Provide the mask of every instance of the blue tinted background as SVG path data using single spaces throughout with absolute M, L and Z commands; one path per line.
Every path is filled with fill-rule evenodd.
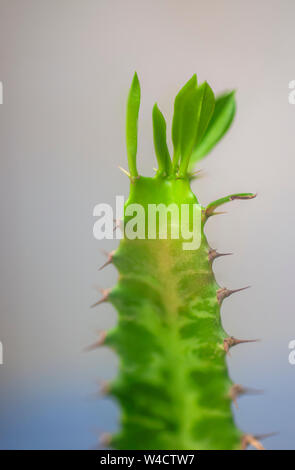
M 181 85 L 196 71 L 201 81 L 207 79 L 216 93 L 236 87 L 238 107 L 237 118 L 229 135 L 201 165 L 205 175 L 192 185 L 203 205 L 227 193 L 257 191 L 259 197 L 254 201 L 232 203 L 227 215 L 208 222 L 207 233 L 211 245 L 224 252 L 232 251 L 236 255 L 215 261 L 215 273 L 220 284 L 234 289 L 251 283 L 253 288 L 225 301 L 222 311 L 224 328 L 232 335 L 242 338 L 262 338 L 261 342 L 237 347 L 228 360 L 231 377 L 238 383 L 264 390 L 264 394 L 242 398 L 235 413 L 237 424 L 246 432 L 257 433 L 280 432 L 264 442 L 267 448 L 293 448 L 295 367 L 288 363 L 288 342 L 295 337 L 294 296 L 294 131 L 295 107 L 288 103 L 288 83 L 295 79 L 293 46 L 295 5 L 293 1 L 188 0 L 126 1 L 104 0 L 0 0 L 0 79 L 4 85 L 4 104 L 0 105 L 1 205 L 2 223 L 0 299 L 1 304 L 0 339 L 4 348 L 4 365 L 0 365 L 0 448 L 5 449 L 87 449 L 97 445 L 99 433 L 117 429 L 118 413 L 117 406 L 107 399 L 97 399 L 98 382 L 116 375 L 117 360 L 114 354 L 104 349 L 88 354 L 81 353 L 84 347 L 96 339 L 97 330 L 114 326 L 117 316 L 109 304 L 92 311 L 89 307 L 99 296 L 94 286 L 108 287 L 114 285 L 117 275 L 112 266 L 99 273 L 97 267 L 105 261 L 100 249 L 112 250 L 117 241 L 99 242 L 93 239 L 93 207 L 100 202 L 115 203 L 115 195 L 128 195 L 128 180 L 117 169 L 118 164 L 126 168 L 124 133 L 126 96 L 134 70 L 138 71 L 143 89 L 139 131 L 139 168 L 142 173 L 150 175 L 155 164 L 152 140 L 151 110 L 156 99 L 171 124 L 173 98 Z

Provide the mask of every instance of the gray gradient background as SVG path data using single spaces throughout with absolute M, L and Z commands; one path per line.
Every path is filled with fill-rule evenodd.
M 152 174 L 153 160 L 151 110 L 156 99 L 171 123 L 172 100 L 180 86 L 196 71 L 201 81 L 207 79 L 217 93 L 229 87 L 237 89 L 238 114 L 230 134 L 201 165 L 205 176 L 192 184 L 194 189 L 203 204 L 220 196 L 238 191 L 257 191 L 259 196 L 255 201 L 231 203 L 228 214 L 210 221 L 207 230 L 210 243 L 221 251 L 233 251 L 235 256 L 216 261 L 215 270 L 219 283 L 234 289 L 251 283 L 253 288 L 227 300 L 222 309 L 224 326 L 230 334 L 244 338 L 262 338 L 261 343 L 236 347 L 228 361 L 231 376 L 238 383 L 264 390 L 264 395 L 244 397 L 240 400 L 236 420 L 241 429 L 251 433 L 280 432 L 264 442 L 268 449 L 294 448 L 295 411 L 294 406 L 295 367 L 288 363 L 288 342 L 295 337 L 294 292 L 294 135 L 295 107 L 288 103 L 288 84 L 295 76 L 293 47 L 295 4 L 292 0 L 239 1 L 235 0 L 178 1 L 92 0 L 0 0 L 0 79 L 4 84 L 4 104 L 0 106 L 1 192 L 1 301 L 0 338 L 4 346 L 4 365 L 0 366 L 0 448 L 10 448 L 89 448 L 96 445 L 99 432 L 117 429 L 118 410 L 111 401 L 96 399 L 97 379 L 113 377 L 116 372 L 117 358 L 107 349 L 83 355 L 82 348 L 96 339 L 96 330 L 114 325 L 117 316 L 108 304 L 91 311 L 88 306 L 98 298 L 93 284 L 108 287 L 116 283 L 116 271 L 111 267 L 100 273 L 97 269 L 104 259 L 99 249 L 112 249 L 118 242 L 97 242 L 92 235 L 94 205 L 100 202 L 114 203 L 116 194 L 128 195 L 128 179 L 116 169 L 118 165 L 126 166 L 124 122 L 126 96 L 134 70 L 138 71 L 142 87 L 142 102 L 139 131 L 139 169 L 146 174 Z

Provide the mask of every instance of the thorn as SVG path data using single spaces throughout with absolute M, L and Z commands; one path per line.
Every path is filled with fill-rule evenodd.
M 216 211 L 211 214 L 209 215 L 212 216 L 219 215 L 223 215 L 229 213 L 226 211 Z
M 101 433 L 100 437 L 99 438 L 99 444 L 105 447 L 109 447 L 111 443 L 111 441 L 112 435 L 109 433 Z
M 230 398 L 233 402 L 237 409 L 238 409 L 237 398 L 244 394 L 245 393 L 244 388 L 240 385 L 238 384 L 234 384 L 230 389 L 229 396 Z
M 99 337 L 98 340 L 94 343 L 90 345 L 85 348 L 84 347 L 84 352 L 89 352 L 99 348 L 100 346 L 104 345 L 107 334 L 107 332 L 106 331 L 102 331 L 99 333 Z
M 109 395 L 110 393 L 110 382 L 105 380 L 99 380 L 98 383 L 98 389 L 96 392 L 92 393 L 89 395 L 89 399 L 93 400 L 95 399 L 96 400 Z
M 109 395 L 110 391 L 110 382 L 105 380 L 101 382 L 99 390 L 99 394 L 102 396 L 106 396 Z
M 113 228 L 113 232 L 114 232 L 119 228 L 120 228 L 122 232 L 123 230 L 123 219 L 113 219 L 114 224 Z
M 124 174 L 128 176 L 129 179 L 131 179 L 131 174 L 126 170 L 120 166 L 117 167 L 124 173 Z
M 97 392 L 93 395 L 97 398 L 98 397 L 103 397 L 109 395 L 110 391 L 110 382 L 106 380 L 99 380 L 98 383 L 98 392 Z
M 229 392 L 229 396 L 230 398 L 233 402 L 237 409 L 238 409 L 237 399 L 241 396 L 243 395 L 258 394 L 262 394 L 263 392 L 262 390 L 258 390 L 244 387 L 242 385 L 238 384 L 233 384 L 235 385 L 232 385 Z
M 226 354 L 230 355 L 229 351 L 231 347 L 232 347 L 239 344 L 246 343 L 261 341 L 259 339 L 247 340 L 245 340 L 237 339 L 232 336 L 230 337 L 225 338 L 223 343 L 224 345 L 224 349 L 226 353 Z
M 107 266 L 112 263 L 113 257 L 115 253 L 115 250 L 109 253 L 107 253 L 103 251 L 103 253 L 107 256 L 107 260 L 103 265 L 99 267 L 99 271 L 106 267 Z
M 212 216 L 220 215 L 224 215 L 228 213 L 227 211 L 219 211 L 213 212 L 209 214 L 207 212 L 207 208 L 203 208 L 202 215 L 202 220 L 205 224 L 206 223 L 208 219 Z
M 250 434 L 246 434 L 242 436 L 241 443 L 242 450 L 244 450 L 250 445 L 252 445 L 255 449 L 260 450 L 266 450 L 256 437 Z
M 92 305 L 91 306 L 90 308 L 93 308 L 99 305 L 104 302 L 108 301 L 110 291 L 112 290 L 110 289 L 100 289 L 100 291 L 102 294 L 102 298 L 98 301 Z
M 259 440 L 260 440 L 270 437 L 280 434 L 277 432 L 271 432 L 269 433 L 262 434 L 258 435 L 255 435 L 255 438 Z
M 218 253 L 216 249 L 212 249 L 210 248 L 208 255 L 209 262 L 210 261 L 214 261 L 216 258 L 224 256 L 233 255 L 233 253 Z
M 134 181 L 140 178 L 140 175 L 136 176 L 132 176 L 129 172 L 120 166 L 118 166 L 119 169 L 126 175 L 127 175 L 133 185 Z
M 223 302 L 223 300 L 233 294 L 247 289 L 251 287 L 252 286 L 247 286 L 245 287 L 233 290 L 230 290 L 226 288 L 222 288 L 218 289 L 216 294 L 219 305 Z
M 199 170 L 191 173 L 188 173 L 188 177 L 191 181 L 199 178 L 204 176 L 204 170 L 202 169 Z
M 98 385 L 98 390 L 95 392 L 91 394 L 91 397 L 96 399 L 99 398 L 106 396 L 110 394 L 111 386 L 111 382 L 106 380 L 98 379 L 100 380 L 96 380 L 96 384 Z

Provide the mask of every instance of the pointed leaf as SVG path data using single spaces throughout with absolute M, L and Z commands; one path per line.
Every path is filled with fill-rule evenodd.
M 181 131 L 181 154 L 180 173 L 183 177 L 186 173 L 193 150 L 197 142 L 201 139 L 205 132 L 214 110 L 215 101 L 214 94 L 207 82 L 205 82 L 186 96 L 186 100 L 183 107 L 183 115 Z
M 180 144 L 181 122 L 183 114 L 182 111 L 185 98 L 192 90 L 196 89 L 197 85 L 197 78 L 195 73 L 190 80 L 186 83 L 176 96 L 174 104 L 174 110 L 172 126 L 172 140 L 174 148 L 173 163 L 174 168 L 177 166 L 180 155 Z
M 137 142 L 137 137 L 138 131 L 137 127 L 138 121 L 138 116 L 140 104 L 140 86 L 138 78 L 137 73 L 135 72 L 129 93 L 127 102 L 126 125 L 126 142 L 127 150 L 128 164 L 131 176 L 137 176 L 138 174 L 136 166 Z
M 186 168 L 192 152 L 196 137 L 197 125 L 198 121 L 199 113 L 198 89 L 196 88 L 187 93 L 183 101 L 182 116 L 180 122 L 180 153 L 181 157 L 180 166 L 180 174 L 184 175 L 186 171 L 185 166 Z
M 166 137 L 166 124 L 165 119 L 163 115 L 156 104 L 155 104 L 153 108 L 153 114 L 152 112 L 153 120 L 153 127 L 154 145 L 159 167 L 159 170 L 165 172 L 169 174 L 171 170 L 171 163 L 169 151 L 167 146 Z
M 199 104 L 198 102 L 199 112 L 199 118 L 195 144 L 197 146 L 203 137 L 205 132 L 212 117 L 214 111 L 215 105 L 215 99 L 214 94 L 211 88 L 206 81 L 200 86 L 198 88 L 198 96 Z
M 235 92 L 234 91 L 222 95 L 217 98 L 213 115 L 206 131 L 201 141 L 197 145 L 191 158 L 190 167 L 191 169 L 194 165 L 194 164 L 204 158 L 221 139 L 230 127 L 234 118 L 236 109 L 235 96 Z

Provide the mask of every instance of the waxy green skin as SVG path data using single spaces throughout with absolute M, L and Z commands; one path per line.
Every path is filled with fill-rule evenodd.
M 104 344 L 115 350 L 119 358 L 119 369 L 117 378 L 109 384 L 108 391 L 119 403 L 121 411 L 120 430 L 110 438 L 109 446 L 116 449 L 166 450 L 241 449 L 243 435 L 235 424 L 232 412 L 232 383 L 227 370 L 224 340 L 230 336 L 223 330 L 220 315 L 222 299 L 217 295 L 221 287 L 216 283 L 212 267 L 213 261 L 204 230 L 207 220 L 217 213 L 218 206 L 236 199 L 249 199 L 256 197 L 251 193 L 240 193 L 220 199 L 202 209 L 201 243 L 198 249 L 183 250 L 183 239 L 123 239 L 111 259 L 119 274 L 118 284 L 108 293 L 106 300 L 112 303 L 118 313 L 117 326 L 106 334 Z M 177 96 L 175 102 L 173 129 L 174 158 L 170 160 L 166 139 L 166 123 L 157 106 L 153 109 L 154 127 L 154 139 L 159 168 L 154 178 L 139 176 L 136 165 L 137 139 L 137 124 L 140 96 L 139 82 L 136 74 L 131 87 L 127 109 L 127 149 L 130 174 L 130 195 L 124 211 L 132 204 L 139 204 L 146 208 L 148 204 L 176 204 L 180 208 L 182 204 L 199 204 L 190 187 L 191 174 L 185 169 L 191 168 L 190 153 L 197 135 L 199 144 L 193 154 L 199 160 L 220 139 L 229 127 L 234 115 L 234 106 L 232 94 L 225 95 L 216 101 L 216 113 L 214 114 L 214 94 L 206 83 L 197 88 L 197 79 L 194 75 Z M 197 120 L 196 135 L 191 122 L 192 118 Z M 195 101 L 198 107 L 198 113 L 192 108 Z M 184 126 L 187 118 L 190 127 Z M 128 222 L 125 216 L 124 225 Z
M 113 261 L 119 272 L 119 282 L 109 295 L 109 299 L 119 313 L 118 326 L 108 334 L 105 342 L 116 350 L 120 358 L 119 377 L 111 384 L 110 392 L 120 402 L 122 413 L 120 433 L 112 437 L 111 445 L 118 449 L 236 449 L 240 447 L 241 434 L 234 424 L 229 393 L 232 383 L 228 376 L 223 341 L 228 335 L 223 330 L 220 319 L 220 307 L 216 295 L 218 288 L 208 256 L 210 249 L 202 228 L 202 243 L 198 250 L 182 250 L 182 240 L 123 240 L 113 257 Z M 137 203 L 196 203 L 197 199 L 191 191 L 188 179 L 167 180 L 160 178 L 140 178 L 131 183 L 128 204 Z

